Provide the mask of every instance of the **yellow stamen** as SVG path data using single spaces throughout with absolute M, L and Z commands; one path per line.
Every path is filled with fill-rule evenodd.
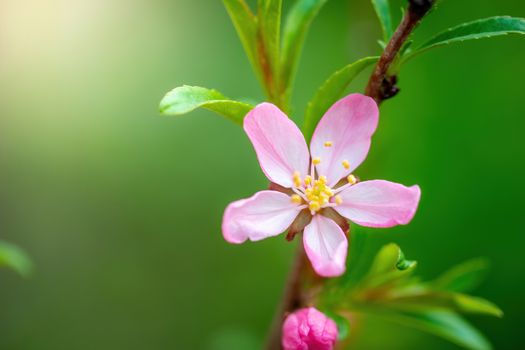
M 312 162 L 314 165 L 317 165 L 321 163 L 321 159 L 318 157 L 317 157 L 313 159 Z
M 332 196 L 334 195 L 333 191 L 328 187 L 326 187 L 323 189 L 323 193 L 331 197 Z
M 314 214 L 323 208 L 331 203 L 331 200 L 334 195 L 334 191 L 327 184 L 328 181 L 326 176 L 321 176 L 315 180 L 310 176 L 306 176 L 304 179 L 304 183 L 307 185 L 303 189 L 305 196 L 302 203 L 306 202 L 308 204 L 310 211 Z
M 310 175 L 307 175 L 304 180 L 304 184 L 307 186 L 311 184 L 311 181 L 312 179 Z
M 309 204 L 309 209 L 312 211 L 318 211 L 320 208 L 320 203 L 316 201 L 311 201 Z
M 302 203 L 302 199 L 299 195 L 295 194 L 291 196 L 291 199 L 293 203 L 300 204 Z
M 299 171 L 295 171 L 293 174 L 293 182 L 295 187 L 300 187 L 301 185 L 301 180 L 300 173 Z
M 350 174 L 347 178 L 348 183 L 352 184 L 352 185 L 356 183 L 357 183 L 357 179 L 354 175 Z
M 330 147 L 334 144 L 330 141 L 326 141 L 324 144 L 325 147 Z
M 349 169 L 350 168 L 350 164 L 348 160 L 344 160 L 343 159 L 342 164 L 345 169 Z
M 338 196 L 335 196 L 335 202 L 338 206 L 339 205 L 343 203 L 342 197 L 340 195 L 336 195 Z

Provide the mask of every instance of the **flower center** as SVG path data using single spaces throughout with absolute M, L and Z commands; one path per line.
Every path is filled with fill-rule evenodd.
M 296 194 L 292 195 L 292 201 L 298 204 L 306 203 L 305 207 L 308 207 L 312 215 L 313 215 L 325 207 L 331 207 L 342 203 L 341 197 L 335 194 L 334 190 L 329 186 L 327 184 L 327 177 L 322 175 L 317 179 L 313 179 L 311 175 L 308 175 L 302 179 L 299 173 L 295 172 L 293 176 L 294 184 L 295 187 L 293 189 Z
M 312 215 L 314 215 L 322 209 L 329 207 L 334 207 L 343 203 L 342 197 L 337 194 L 347 187 L 354 185 L 357 181 L 356 177 L 352 174 L 347 177 L 348 183 L 343 185 L 338 188 L 334 189 L 329 186 L 327 176 L 321 175 L 315 180 L 315 166 L 321 163 L 321 158 L 313 158 L 311 165 L 311 174 L 302 178 L 300 172 L 294 171 L 293 178 L 294 187 L 291 189 L 296 193 L 291 196 L 292 202 L 303 205 L 304 207 L 309 209 Z M 349 169 L 350 166 L 348 160 L 343 160 L 342 165 L 345 169 Z M 330 147 L 333 143 L 326 141 L 325 146 Z
M 319 179 L 314 181 L 312 186 L 307 187 L 305 190 L 305 194 L 307 199 L 309 203 L 309 209 L 315 212 L 320 211 L 321 207 L 329 203 L 331 198 L 334 194 L 333 190 L 327 185 L 327 180 L 325 176 L 320 176 Z

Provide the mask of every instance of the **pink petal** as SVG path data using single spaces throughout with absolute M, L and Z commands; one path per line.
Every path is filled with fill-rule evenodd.
M 312 158 L 321 158 L 321 163 L 315 167 L 319 174 L 327 177 L 330 186 L 332 187 L 342 178 L 347 176 L 363 162 L 370 148 L 371 138 L 377 127 L 379 114 L 377 105 L 372 98 L 359 94 L 351 94 L 335 103 L 325 114 L 316 128 L 311 141 L 310 147 Z M 347 170 L 342 164 L 346 160 L 350 165 Z M 329 147 L 325 146 L 326 141 L 333 144 Z
M 263 171 L 270 181 L 289 188 L 293 186 L 293 174 L 296 170 L 301 174 L 301 178 L 307 175 L 309 163 L 309 154 L 306 142 L 302 134 L 294 122 L 289 119 L 279 108 L 272 104 L 268 103 L 261 103 L 248 113 L 244 120 L 244 128 L 254 147 L 260 164 Z
M 312 219 L 311 223 L 305 227 L 303 237 L 303 241 L 306 253 L 314 269 L 320 276 L 327 277 L 334 277 L 342 275 L 345 272 L 348 243 L 346 236 L 338 225 L 332 220 L 321 215 L 317 214 Z
M 334 321 L 329 318 L 324 314 L 313 307 L 309 307 L 295 311 L 287 316 L 282 328 L 282 344 L 283 350 L 332 350 L 336 344 L 338 333 L 337 327 Z
M 223 218 L 222 229 L 223 235 L 226 241 L 237 244 L 245 242 L 246 240 L 257 241 L 269 237 L 275 236 L 286 230 L 292 223 L 297 216 L 300 210 L 298 204 L 292 202 L 291 197 L 283 193 L 275 191 L 260 191 L 251 197 L 231 203 L 226 209 Z
M 416 185 L 410 187 L 406 187 L 400 184 L 382 180 L 369 181 L 361 182 L 347 188 L 340 193 L 343 203 L 333 208 L 343 216 L 356 223 L 363 226 L 376 227 L 391 227 L 397 225 L 409 223 L 415 214 L 420 198 L 420 188 Z

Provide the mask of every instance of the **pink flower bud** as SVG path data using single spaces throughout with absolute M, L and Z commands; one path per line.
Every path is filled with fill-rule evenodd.
M 282 345 L 284 350 L 332 350 L 336 343 L 338 332 L 335 322 L 313 307 L 298 310 L 289 315 L 286 319 L 283 325 L 283 332 Z

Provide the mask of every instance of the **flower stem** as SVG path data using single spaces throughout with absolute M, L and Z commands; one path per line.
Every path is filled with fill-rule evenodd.
M 425 15 L 429 12 L 433 5 L 434 1 L 430 0 L 409 0 L 409 4 L 406 12 L 402 20 L 384 50 L 370 78 L 364 94 L 373 98 L 379 104 L 384 100 L 395 96 L 400 91 L 396 85 L 397 79 L 397 75 L 389 75 L 389 69 L 397 57 L 399 52 L 410 35 Z
M 308 261 L 307 261 L 302 241 L 298 241 L 297 244 L 297 249 L 291 270 L 287 279 L 285 288 L 282 299 L 274 317 L 267 340 L 266 350 L 281 350 L 282 326 L 285 316 L 290 312 L 303 306 L 304 300 L 302 289 L 303 279 L 308 268 Z

